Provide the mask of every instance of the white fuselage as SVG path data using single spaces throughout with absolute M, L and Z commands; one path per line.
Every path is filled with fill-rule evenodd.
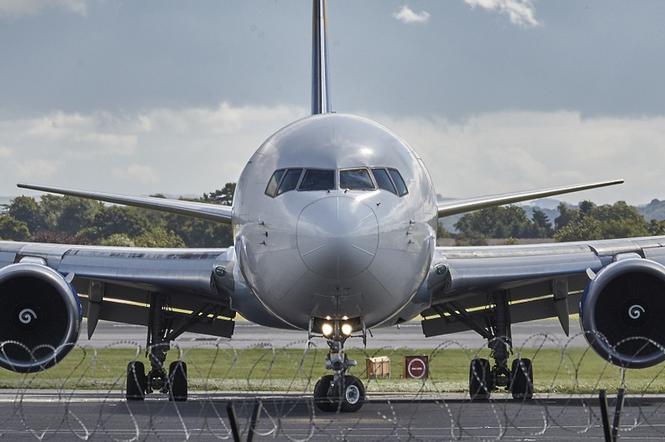
M 385 128 L 367 119 L 344 114 L 323 114 L 302 119 L 282 129 L 269 138 L 251 158 L 238 181 L 233 208 L 233 223 L 236 254 L 242 274 L 254 294 L 271 314 L 294 327 L 307 329 L 311 318 L 358 318 L 369 328 L 389 321 L 410 302 L 426 277 L 435 247 L 437 214 L 436 199 L 431 180 L 421 160 L 408 145 Z M 275 171 L 290 168 L 335 171 L 335 187 L 327 190 L 292 190 L 273 197 L 266 194 L 268 183 Z M 403 196 L 384 190 L 350 190 L 340 188 L 340 170 L 383 168 L 399 171 L 409 191 Z

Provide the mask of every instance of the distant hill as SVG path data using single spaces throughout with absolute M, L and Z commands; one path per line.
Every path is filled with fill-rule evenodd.
M 665 202 L 654 198 L 651 202 L 645 205 L 638 206 L 638 209 L 647 221 L 650 221 L 654 219 L 660 221 L 665 220 Z

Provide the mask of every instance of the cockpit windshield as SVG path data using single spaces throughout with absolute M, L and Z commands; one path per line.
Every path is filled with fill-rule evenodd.
M 374 190 L 375 188 L 374 184 L 367 169 L 352 169 L 348 170 L 340 170 L 340 189 L 357 190 Z
M 265 194 L 273 198 L 292 190 L 305 191 L 329 191 L 336 188 L 335 177 L 337 171 L 330 169 L 314 169 L 290 168 L 276 170 L 271 177 L 266 187 Z M 396 169 L 379 167 L 370 169 L 362 168 L 339 170 L 339 188 L 343 190 L 358 190 L 362 191 L 379 189 L 385 190 L 401 197 L 407 194 L 408 190 L 402 176 Z
M 277 195 L 287 192 L 296 188 L 299 181 L 302 173 L 302 169 L 299 168 L 295 169 L 288 169 L 280 185 L 278 190 Z
M 307 169 L 298 190 L 301 191 L 310 191 L 331 190 L 335 188 L 335 170 Z

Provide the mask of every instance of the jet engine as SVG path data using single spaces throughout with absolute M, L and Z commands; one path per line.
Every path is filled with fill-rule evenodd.
M 665 266 L 647 259 L 631 258 L 615 262 L 602 269 L 588 285 L 580 303 L 580 319 L 582 328 L 589 343 L 600 356 L 615 365 L 627 368 L 647 368 L 665 360 Z
M 33 263 L 19 263 L 0 268 L 0 366 L 13 371 L 22 373 L 41 371 L 58 363 L 74 346 L 78 337 L 82 315 L 79 298 L 72 286 L 56 271 L 46 266 Z

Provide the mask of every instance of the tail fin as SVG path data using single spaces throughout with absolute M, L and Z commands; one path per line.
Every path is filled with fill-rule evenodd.
M 326 8 L 326 0 L 313 0 L 312 46 L 312 115 L 327 113 L 331 112 L 328 87 L 327 52 L 327 31 Z

